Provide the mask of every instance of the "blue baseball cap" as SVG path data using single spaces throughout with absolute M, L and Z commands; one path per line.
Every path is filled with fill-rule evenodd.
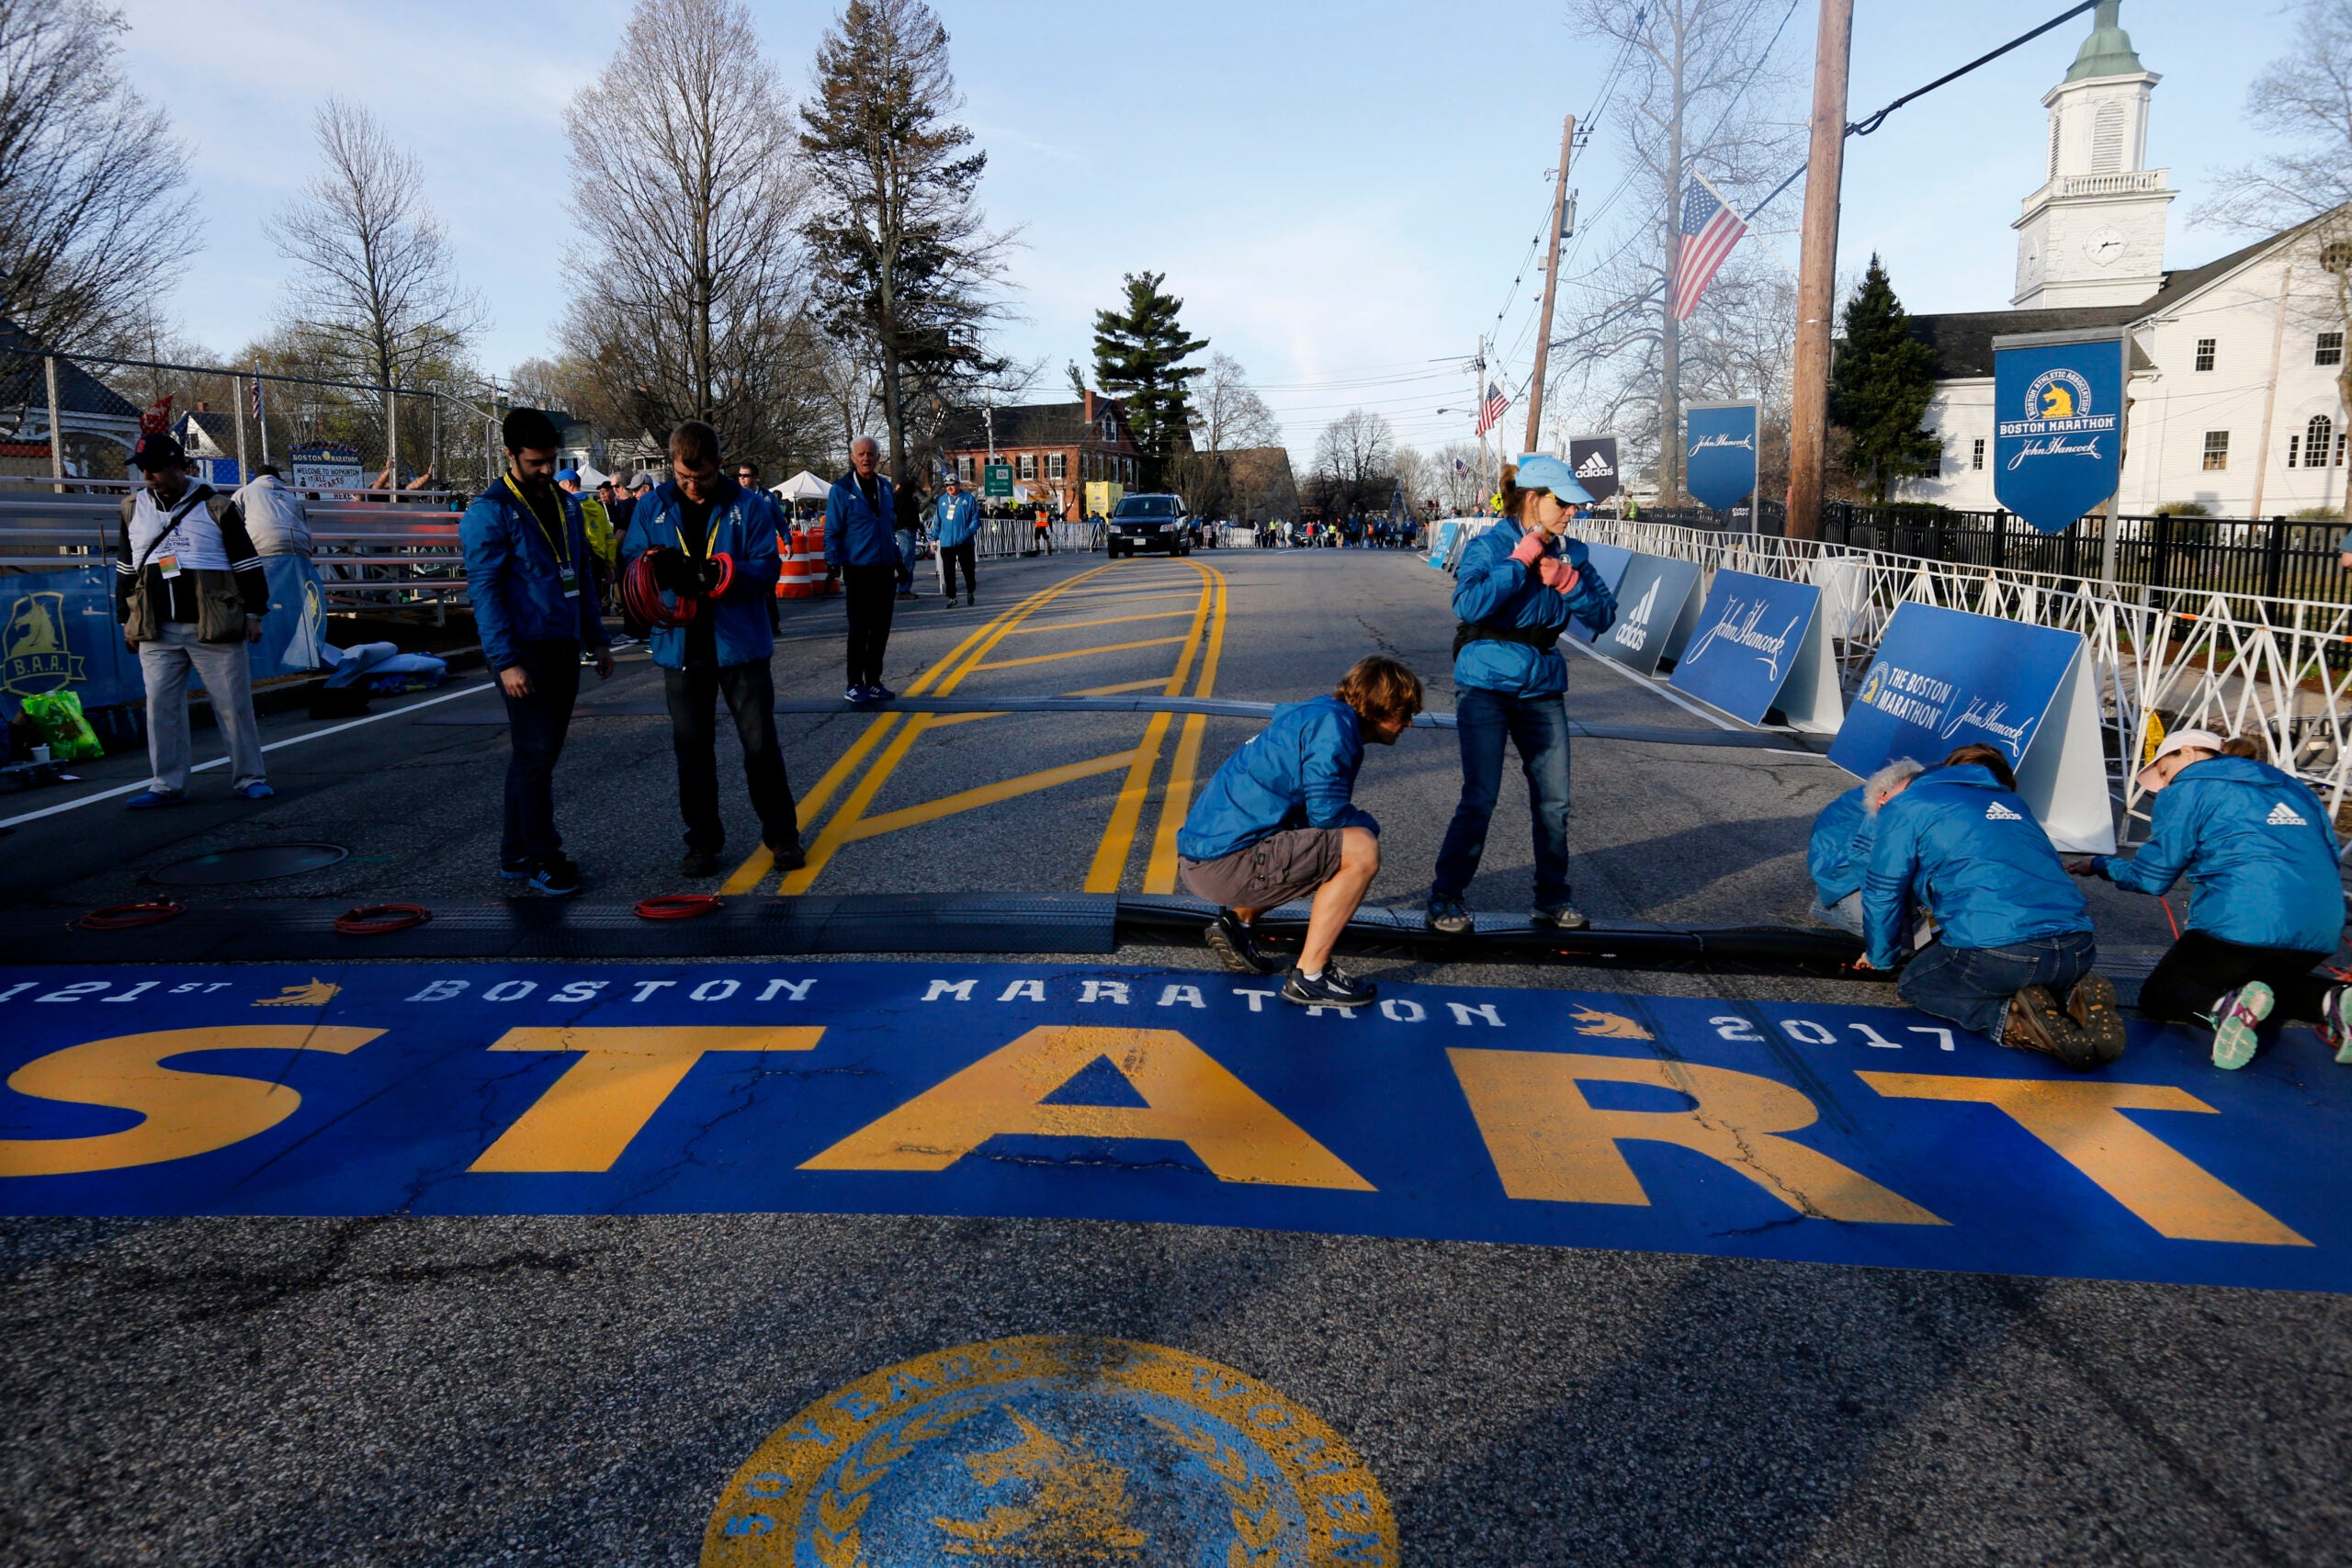
M 581 479 L 577 468 L 567 468 L 559 471 L 555 477 L 559 482 L 576 482 Z
M 1547 491 L 1562 502 L 1592 505 L 1594 499 L 1577 479 L 1571 468 L 1562 459 L 1544 455 L 1525 455 L 1517 459 L 1514 483 L 1522 491 Z

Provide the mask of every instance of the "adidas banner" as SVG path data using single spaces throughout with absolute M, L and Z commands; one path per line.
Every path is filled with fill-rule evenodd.
M 1612 435 L 1577 437 L 1569 442 L 1568 459 L 1576 479 L 1597 502 L 1605 502 L 1615 496 L 1621 489 L 1618 438 Z
M 1619 613 L 1608 631 L 1591 639 L 1596 651 L 1645 676 L 1655 672 L 1662 660 L 1678 658 L 1697 623 L 1701 568 L 1696 564 L 1643 553 L 1633 553 L 1611 585 Z

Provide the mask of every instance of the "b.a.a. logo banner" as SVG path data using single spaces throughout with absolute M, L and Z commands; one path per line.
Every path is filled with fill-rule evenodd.
M 1758 472 L 1758 405 L 1752 401 L 1690 404 L 1687 411 L 1687 485 L 1693 497 L 1716 511 L 1729 511 L 1756 491 Z
M 1604 502 L 1617 494 L 1621 487 L 1618 438 L 1612 435 L 1573 438 L 1569 444 L 1568 460 L 1577 479 L 1597 502 Z
M 0 690 L 25 695 L 48 693 L 84 680 L 85 659 L 71 650 L 65 616 L 65 593 L 53 591 L 17 594 L 8 603 L 5 630 L 0 632 Z
M 2004 506 L 2043 533 L 2060 533 L 2115 493 L 2120 483 L 2125 377 L 2124 342 L 2111 333 L 2100 339 L 2050 342 L 2041 334 L 1996 341 L 1996 495 Z

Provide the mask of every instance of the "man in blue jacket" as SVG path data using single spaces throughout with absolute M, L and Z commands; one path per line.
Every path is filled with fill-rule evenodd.
M 2161 897 L 2184 874 L 2196 884 L 2182 932 L 2141 988 L 2139 1010 L 2152 1018 L 2213 1027 L 2212 1062 L 2224 1069 L 2243 1068 L 2257 1052 L 2257 1030 L 2272 1014 L 2315 1024 L 2339 1062 L 2352 1065 L 2352 1036 L 2344 1015 L 2345 987 L 2313 970 L 2335 952 L 2344 933 L 2345 902 L 2336 837 L 2324 804 L 2302 782 L 2254 756 L 2255 743 L 2188 728 L 2168 736 L 2138 780 L 2154 795 L 2151 837 L 2132 857 L 2085 857 L 2070 869 L 2107 876 L 2120 887 Z
M 1911 1005 L 2012 1047 L 2043 1052 L 2081 1071 L 2112 1063 L 2124 1049 L 2122 1024 L 2113 986 L 2095 973 L 2096 949 L 2088 910 L 2046 836 L 2017 793 L 2007 759 L 1988 745 L 1962 746 L 1881 807 L 1862 889 L 1868 966 L 1894 970 L 1908 953 L 1914 902 L 1925 905 L 1937 928 L 1937 939 L 1911 957 L 1898 982 L 1898 993 Z
M 1808 841 L 1808 868 L 1817 893 L 1809 915 L 1815 921 L 1844 930 L 1858 937 L 1864 934 L 1860 893 L 1879 809 L 1924 769 L 1917 761 L 1903 757 L 1887 763 L 1855 788 L 1838 796 L 1817 816 Z
M 976 604 L 976 536 L 978 525 L 978 509 L 974 498 L 962 491 L 959 478 L 952 470 L 946 478 L 943 492 L 935 503 L 933 530 L 943 591 L 949 604 L 955 599 L 956 570 L 960 568 L 965 584 L 967 606 Z
M 833 483 L 827 498 L 824 545 L 828 576 L 844 581 L 848 635 L 848 684 L 843 700 L 853 703 L 892 700 L 896 694 L 883 684 L 883 667 L 893 615 L 895 582 L 901 558 L 895 536 L 896 500 L 891 479 L 877 474 L 879 446 L 872 436 L 859 436 L 852 445 L 852 469 Z
M 1535 871 L 1532 918 L 1538 924 L 1573 931 L 1589 923 L 1571 904 L 1568 878 L 1569 738 L 1566 710 L 1566 664 L 1555 643 L 1573 619 L 1604 632 L 1616 617 L 1615 600 L 1600 571 L 1589 570 L 1586 547 L 1566 533 L 1575 506 L 1591 502 L 1566 463 L 1544 455 L 1523 457 L 1505 479 L 1505 518 L 1464 547 L 1454 588 L 1456 721 L 1464 776 L 1461 795 L 1438 856 L 1425 922 L 1439 932 L 1467 932 L 1473 925 L 1462 900 L 1478 867 L 1499 790 L 1506 739 L 1518 752 L 1530 785 Z
M 1280 990 L 1285 1001 L 1354 1009 L 1375 1000 L 1376 987 L 1346 975 L 1329 957 L 1336 941 L 1359 906 L 1379 867 L 1378 822 L 1351 798 L 1366 741 L 1391 745 L 1422 706 L 1419 678 L 1396 660 L 1375 655 L 1357 661 L 1332 695 L 1278 707 L 1268 726 L 1224 762 L 1195 802 L 1177 839 L 1181 875 L 1193 892 L 1220 908 L 1205 939 L 1233 969 L 1265 976 L 1281 966 L 1259 946 L 1252 927 L 1264 909 L 1311 895 L 1313 902 L 1302 953 Z
M 780 518 L 774 497 L 729 479 L 723 472 L 717 430 L 705 422 L 689 420 L 674 428 L 668 442 L 673 479 L 659 486 L 634 509 L 622 551 L 624 569 L 651 551 L 654 581 L 691 618 L 651 633 L 652 660 L 661 668 L 673 730 L 686 851 L 681 872 L 691 878 L 715 874 L 725 841 L 715 761 L 715 703 L 723 695 L 738 733 L 751 801 L 779 870 L 805 865 L 794 801 L 775 727 L 771 630 L 765 611 L 778 577 Z
M 506 775 L 500 874 L 552 896 L 570 897 L 580 891 L 579 867 L 563 855 L 554 820 L 551 783 L 578 689 L 582 650 L 590 651 L 601 680 L 613 672 L 607 636 L 598 613 L 584 521 L 578 502 L 553 483 L 560 436 L 550 418 L 539 409 L 514 409 L 502 422 L 508 471 L 469 503 L 459 524 L 469 598 L 486 664 L 496 675 L 509 714 L 512 751 Z

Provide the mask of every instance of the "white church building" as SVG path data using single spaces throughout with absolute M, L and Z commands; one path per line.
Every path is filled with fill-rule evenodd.
M 2118 0 L 2101 0 L 2093 30 L 2064 80 L 2048 93 L 2048 155 L 2044 182 L 2026 197 L 2018 219 L 2016 288 L 2007 310 L 1914 315 L 1912 332 L 1937 350 L 1939 383 L 1925 424 L 1944 440 L 1939 470 L 1897 487 L 1896 499 L 1974 510 L 1995 510 L 1993 338 L 2007 334 L 2093 328 L 2128 329 L 2131 346 L 2123 468 L 2117 510 L 2128 516 L 2192 501 L 2217 517 L 2276 516 L 2346 502 L 2347 422 L 2338 382 L 2346 350 L 2345 271 L 2352 263 L 2352 226 L 2324 219 L 2272 236 L 2195 268 L 2166 269 L 2165 212 L 2176 197 L 2165 170 L 2144 167 L 2148 115 L 2158 75 L 2144 69 L 2118 21 Z

